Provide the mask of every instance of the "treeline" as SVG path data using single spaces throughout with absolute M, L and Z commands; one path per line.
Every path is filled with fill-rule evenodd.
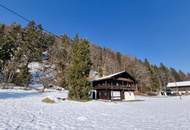
M 167 82 L 182 81 L 190 80 L 190 73 L 184 73 L 184 72 L 180 70 L 178 71 L 174 68 L 170 68 L 166 66 L 162 63 L 159 64 L 161 65 L 154 65 L 149 62 L 148 59 L 143 60 L 143 61 L 136 58 L 120 54 L 122 53 L 112 51 L 111 49 L 105 48 L 100 47 L 95 45 L 91 45 L 91 57 L 93 65 L 93 69 L 99 72 L 100 76 L 109 74 L 124 70 L 128 71 L 131 75 L 135 77 L 135 78 L 138 82 L 138 89 L 139 91 L 145 93 L 152 92 L 156 92 L 167 89 L 166 88 Z
M 54 66 L 55 76 L 52 83 L 63 87 L 67 87 L 70 91 L 71 89 L 70 97 L 80 99 L 87 97 L 87 93 L 90 87 L 89 83 L 87 80 L 90 69 L 98 72 L 100 77 L 106 75 L 125 70 L 129 72 L 138 82 L 138 90 L 144 93 L 153 92 L 157 92 L 164 89 L 168 82 L 175 81 L 179 81 L 190 80 L 190 74 L 179 71 L 173 68 L 169 68 L 163 64 L 157 65 L 153 65 L 146 59 L 142 61 L 136 58 L 123 55 L 121 53 L 112 51 L 111 49 L 99 47 L 91 43 L 88 40 L 80 38 L 77 34 L 74 38 L 71 38 L 66 35 L 59 36 L 59 38 L 53 35 L 44 32 L 41 25 L 37 25 L 33 22 L 29 22 L 27 26 L 23 27 L 17 24 L 13 24 L 9 26 L 6 26 L 2 24 L 0 26 L 0 68 L 1 82 L 14 83 L 20 85 L 27 86 L 30 80 L 31 76 L 29 72 L 28 65 L 30 62 L 35 61 L 42 62 L 42 55 L 44 51 L 48 51 L 49 56 L 48 61 L 49 64 Z

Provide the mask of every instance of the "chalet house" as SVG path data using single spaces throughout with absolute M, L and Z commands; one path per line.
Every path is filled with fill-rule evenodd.
M 115 73 L 104 77 L 99 78 L 95 80 L 92 80 L 92 84 L 93 88 L 92 93 L 92 98 L 95 99 L 112 100 L 133 100 L 135 99 L 134 92 L 135 91 L 137 87 L 137 83 L 135 79 L 127 72 L 126 71 L 122 71 L 122 72 Z
M 167 88 L 166 91 L 167 95 L 178 95 L 180 91 L 181 94 L 190 94 L 190 81 L 183 81 L 181 82 L 172 82 L 167 84 Z

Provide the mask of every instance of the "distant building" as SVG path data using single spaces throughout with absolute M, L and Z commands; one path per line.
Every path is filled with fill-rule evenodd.
M 190 94 L 190 81 L 183 81 L 181 82 L 172 82 L 167 84 L 167 90 L 166 88 L 167 95 L 178 95 L 179 93 L 186 94 Z
M 134 92 L 136 89 L 136 83 L 137 83 L 135 79 L 128 73 L 126 71 L 122 71 L 111 75 L 106 76 L 93 80 L 92 81 L 93 90 L 92 91 L 92 98 L 95 99 L 112 100 L 133 100 L 135 99 Z

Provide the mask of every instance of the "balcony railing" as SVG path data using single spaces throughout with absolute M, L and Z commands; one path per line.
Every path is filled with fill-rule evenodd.
M 135 90 L 136 89 L 135 85 L 128 86 L 122 85 L 117 85 L 119 86 L 115 85 L 98 85 L 93 87 L 96 89 L 108 89 L 115 90 L 119 89 L 124 90 Z

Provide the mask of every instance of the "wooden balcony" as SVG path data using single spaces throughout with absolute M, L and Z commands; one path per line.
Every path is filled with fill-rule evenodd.
M 103 89 L 116 90 L 120 90 L 133 91 L 137 88 L 136 87 L 135 85 L 128 86 L 120 85 L 119 86 L 113 85 L 109 86 L 108 84 L 107 86 L 105 85 L 106 86 L 98 85 L 93 88 L 95 89 Z

